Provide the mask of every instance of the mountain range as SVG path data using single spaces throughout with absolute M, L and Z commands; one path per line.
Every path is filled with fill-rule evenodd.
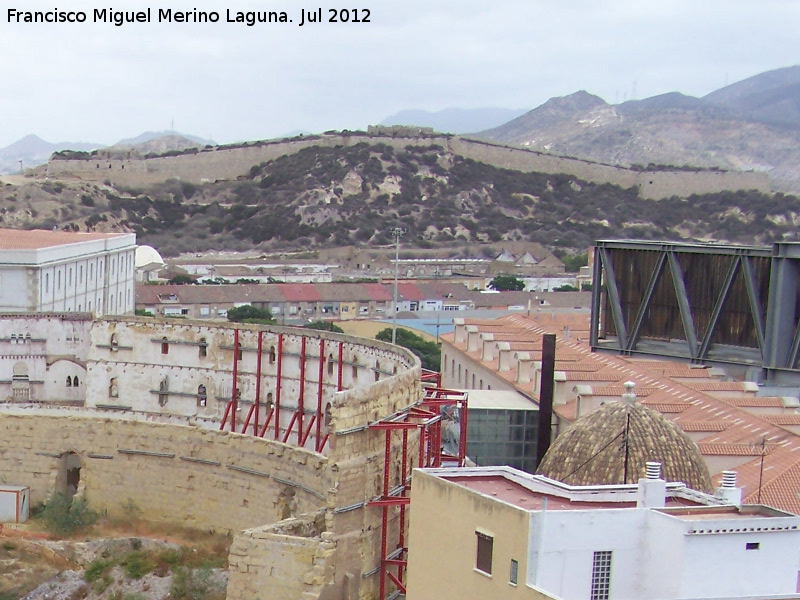
M 65 150 L 80 151 L 89 151 L 107 148 L 107 146 L 97 143 L 75 142 L 66 142 L 50 143 L 35 135 L 30 134 L 6 147 L 0 149 L 0 174 L 11 174 L 19 172 L 21 160 L 23 169 L 28 169 L 47 162 L 53 153 Z M 173 131 L 147 131 L 135 137 L 121 140 L 111 148 L 134 149 L 142 154 L 157 153 L 197 146 L 204 146 L 215 142 L 194 136 Z
M 717 90 L 699 99 L 675 92 L 615 105 L 585 91 L 549 100 L 540 106 L 502 125 L 476 133 L 471 137 L 527 147 L 531 149 L 625 166 L 653 164 L 766 171 L 775 190 L 800 192 L 800 65 L 763 73 Z

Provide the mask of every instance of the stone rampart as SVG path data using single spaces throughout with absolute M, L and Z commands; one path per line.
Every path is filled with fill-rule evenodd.
M 455 154 L 500 168 L 555 174 L 564 174 L 595 183 L 609 183 L 626 188 L 637 187 L 643 197 L 652 199 L 744 189 L 770 192 L 770 185 L 766 174 L 757 172 L 666 170 L 640 171 L 530 150 L 448 135 L 438 135 L 418 137 L 371 136 L 366 134 L 331 134 L 290 140 L 256 142 L 240 147 L 217 147 L 205 149 L 193 154 L 147 158 L 110 158 L 100 157 L 89 160 L 52 160 L 37 171 L 39 175 L 55 178 L 72 177 L 93 181 L 109 181 L 117 186 L 138 187 L 159 183 L 171 178 L 197 183 L 222 180 L 234 180 L 249 173 L 253 166 L 314 146 L 330 147 L 355 145 L 363 142 L 373 144 L 382 143 L 400 149 L 410 145 L 421 146 L 439 145 Z

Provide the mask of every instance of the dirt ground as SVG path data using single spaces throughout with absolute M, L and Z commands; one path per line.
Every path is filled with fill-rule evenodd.
M 21 526 L 6 526 L 0 533 L 0 600 L 165 600 L 169 598 L 195 598 L 199 600 L 215 600 L 224 598 L 227 581 L 227 555 L 231 538 L 222 535 L 131 519 L 125 521 L 103 519 L 90 529 L 68 539 L 55 539 L 43 532 L 41 523 L 33 520 Z M 178 589 L 183 595 L 170 594 Z

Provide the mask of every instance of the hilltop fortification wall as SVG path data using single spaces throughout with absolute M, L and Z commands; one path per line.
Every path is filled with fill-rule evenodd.
M 52 160 L 37 171 L 38 175 L 54 178 L 73 177 L 93 181 L 108 181 L 116 185 L 135 187 L 154 184 L 173 178 L 196 183 L 234 179 L 248 174 L 251 167 L 314 146 L 330 147 L 355 145 L 362 142 L 387 144 L 397 149 L 409 146 L 439 145 L 457 155 L 500 168 L 552 174 L 565 174 L 594 183 L 609 183 L 626 188 L 637 187 L 644 198 L 657 199 L 673 196 L 686 197 L 691 195 L 743 189 L 770 192 L 767 174 L 754 172 L 664 170 L 641 171 L 548 154 L 530 150 L 446 135 L 415 137 L 398 137 L 385 135 L 347 134 L 333 134 L 278 141 L 258 142 L 240 147 L 215 147 L 184 155 L 147 158 L 111 158 L 103 157 L 75 160 Z

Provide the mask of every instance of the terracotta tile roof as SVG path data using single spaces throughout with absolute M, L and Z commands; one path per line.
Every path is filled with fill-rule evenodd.
M 720 397 L 719 399 L 734 406 L 745 407 L 776 407 L 783 408 L 784 404 L 782 399 L 778 397 L 767 397 L 749 396 L 747 397 Z
M 664 414 L 675 414 L 684 412 L 689 408 L 686 404 L 678 403 L 674 403 L 652 402 L 646 401 L 642 403 Z
M 725 382 L 687 382 L 686 385 L 691 388 L 700 391 L 730 391 L 743 392 L 747 391 L 746 387 L 744 382 L 732 381 L 727 381 Z
M 215 285 L 146 285 L 136 284 L 136 304 L 156 305 L 162 303 L 162 299 L 173 295 L 178 299 L 169 304 L 220 304 L 245 303 L 284 302 L 284 297 L 281 292 L 282 284 L 237 284 Z
M 385 302 L 394 300 L 392 291 L 388 290 L 386 286 L 376 283 L 367 283 L 362 285 L 369 295 L 370 299 L 376 301 L 383 301 Z
M 289 301 L 300 302 L 317 302 L 322 300 L 322 297 L 314 284 L 292 283 L 288 283 L 284 284 L 279 284 L 281 287 L 281 291 L 286 299 Z
M 800 425 L 800 413 L 788 413 L 790 414 L 772 415 L 765 415 L 761 418 L 773 424 L 785 426 L 790 425 Z
M 398 283 L 398 294 L 403 300 L 416 301 L 421 301 L 426 299 L 425 296 L 419 288 L 414 283 Z
M 0 229 L 0 250 L 39 249 L 90 241 L 113 238 L 131 234 L 117 233 L 97 233 L 91 232 L 81 233 L 61 231 Z
M 697 445 L 703 455 L 728 456 L 762 456 L 762 446 L 755 444 L 742 444 L 720 443 L 711 443 L 701 442 Z M 763 450 L 765 454 L 769 454 L 772 450 L 772 446 L 768 445 Z
M 696 387 L 664 376 L 663 370 L 682 366 L 678 361 L 645 361 L 602 353 L 591 353 L 587 344 L 574 338 L 563 340 L 557 318 L 542 314 L 530 319 L 520 313 L 495 319 L 492 323 L 504 323 L 510 328 L 524 328 L 526 333 L 518 336 L 541 348 L 541 338 L 544 333 L 557 334 L 557 358 L 560 362 L 567 355 L 578 364 L 594 364 L 618 373 L 618 388 L 628 379 L 637 382 L 636 395 L 641 396 L 641 387 L 655 390 L 640 402 L 674 417 L 679 425 L 681 421 L 725 421 L 731 424 L 722 431 L 713 431 L 702 441 L 710 456 L 727 456 L 716 454 L 718 445 L 736 444 L 747 449 L 747 454 L 731 456 L 731 468 L 737 472 L 738 484 L 742 488 L 745 502 L 757 502 L 759 486 L 761 482 L 761 502 L 800 515 L 800 436 L 770 421 L 778 416 L 763 416 L 750 413 Z M 557 415 L 568 422 L 575 419 L 576 401 L 553 407 Z M 519 384 L 514 381 L 514 370 L 498 374 L 511 384 L 531 395 L 530 383 Z M 763 457 L 764 467 L 761 473 L 760 443 L 765 439 L 770 451 Z M 485 367 L 497 373 L 497 361 L 483 363 Z M 451 335 L 447 343 L 463 350 L 466 344 L 453 344 Z M 734 392 L 742 392 L 744 385 L 734 383 Z M 480 325 L 479 320 L 468 323 Z M 721 478 L 718 472 L 714 480 Z
M 675 379 L 710 379 L 709 369 L 692 369 L 668 368 L 660 371 L 662 375 Z
M 680 419 L 675 422 L 683 431 L 690 432 L 714 432 L 723 431 L 731 425 L 731 421 L 700 421 L 680 420 Z
M 609 373 L 583 372 L 579 370 L 573 371 L 563 371 L 567 382 L 577 381 L 594 382 L 614 382 L 618 380 L 618 376 L 614 374 Z M 598 396 L 603 394 L 594 394 Z
M 557 358 L 555 362 L 555 370 L 558 371 L 587 372 L 595 372 L 601 370 L 604 366 L 590 363 L 589 364 L 577 362 L 578 359 L 573 359 L 573 361 L 566 361 L 560 358 L 557 352 Z
M 626 390 L 622 385 L 617 386 L 613 386 L 593 387 L 592 390 L 594 396 L 606 396 L 621 397 Z M 646 397 L 657 391 L 655 388 L 637 387 L 635 391 L 637 397 Z

